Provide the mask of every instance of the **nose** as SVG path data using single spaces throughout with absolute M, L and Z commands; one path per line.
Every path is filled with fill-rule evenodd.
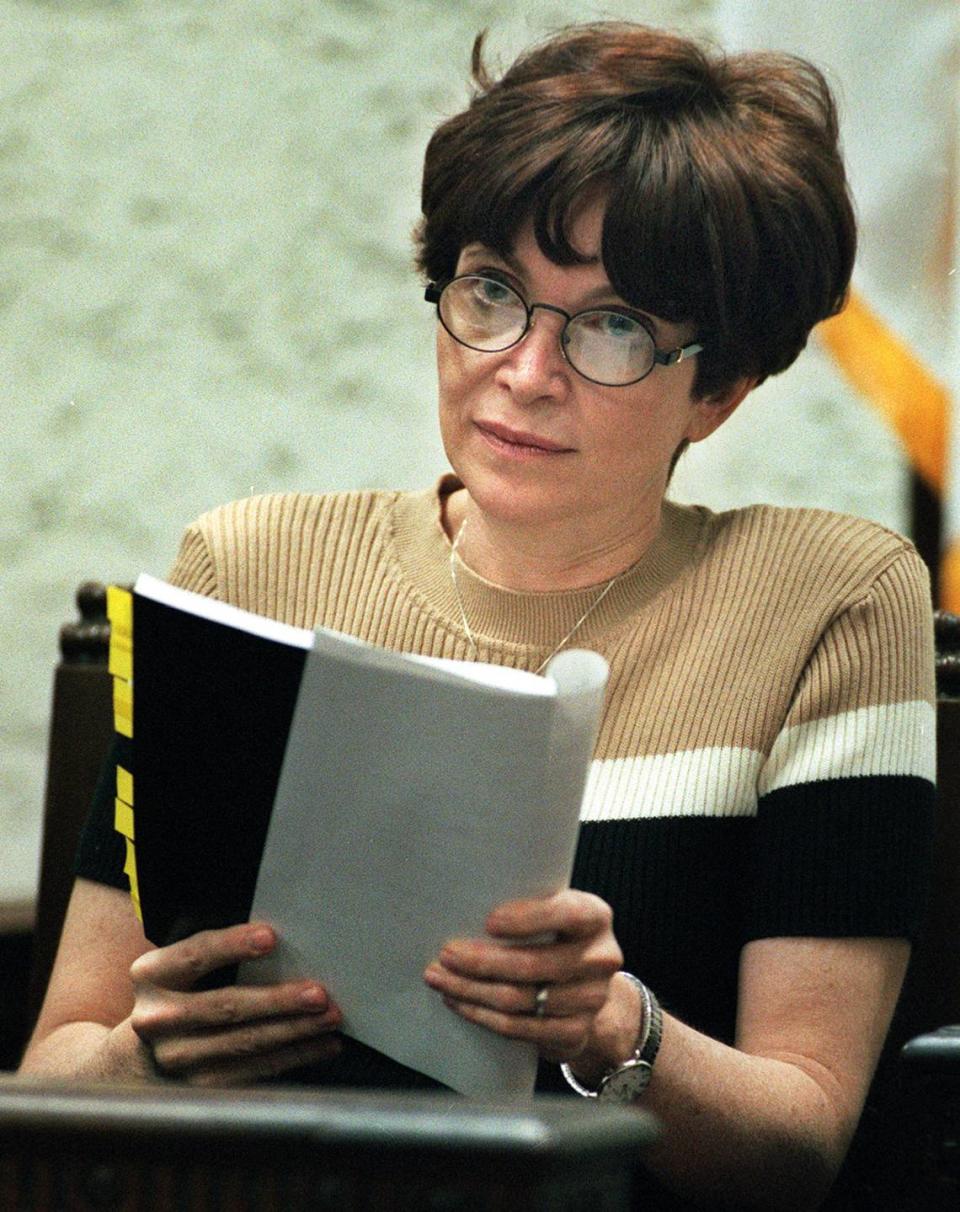
M 499 373 L 503 381 L 518 397 L 535 399 L 541 396 L 555 396 L 567 389 L 570 368 L 563 354 L 560 337 L 569 315 L 559 308 L 546 304 L 536 303 L 530 305 L 531 317 L 530 326 L 522 339 L 504 353 Z M 553 313 L 541 317 L 538 312 Z

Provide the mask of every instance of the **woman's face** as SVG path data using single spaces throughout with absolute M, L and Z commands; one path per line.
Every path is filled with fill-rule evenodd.
M 641 382 L 621 387 L 602 386 L 584 379 L 565 361 L 559 345 L 563 317 L 538 309 L 532 328 L 520 343 L 500 353 L 477 352 L 459 344 L 439 324 L 437 337 L 441 434 L 450 463 L 480 510 L 504 522 L 544 524 L 571 521 L 613 541 L 656 519 L 668 479 L 671 460 L 681 441 L 705 438 L 731 410 L 720 404 L 691 397 L 696 362 L 691 358 L 671 367 L 656 366 Z M 612 288 L 599 257 L 603 207 L 598 202 L 583 208 L 572 229 L 572 244 L 591 258 L 589 263 L 559 267 L 542 255 L 529 224 L 521 230 L 511 255 L 506 259 L 481 245 L 467 245 L 458 259 L 457 274 L 496 269 L 529 302 L 549 303 L 571 314 L 604 304 L 625 305 Z M 658 349 L 671 349 L 693 340 L 692 331 L 649 316 Z

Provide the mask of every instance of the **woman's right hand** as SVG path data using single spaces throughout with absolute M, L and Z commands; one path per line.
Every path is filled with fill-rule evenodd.
M 275 931 L 264 923 L 252 923 L 197 933 L 174 944 L 142 954 L 129 967 L 135 1002 L 126 1024 L 137 1037 L 144 1073 L 209 1086 L 244 1084 L 272 1077 L 299 1066 L 330 1059 L 340 1050 L 340 1038 L 335 1033 L 343 1017 L 320 983 L 306 979 L 266 985 L 233 985 L 198 992 L 194 985 L 213 971 L 270 954 L 278 942 Z
M 163 1077 L 204 1085 L 251 1083 L 333 1057 L 341 1046 L 337 1030 L 343 1017 L 322 986 L 311 980 L 209 989 L 196 988 L 206 976 L 220 969 L 268 955 L 277 944 L 277 934 L 268 924 L 252 923 L 198 933 L 159 950 L 148 944 L 127 892 L 78 877 L 74 887 L 43 1006 L 19 1071 L 35 1077 L 95 1081 L 158 1080 Z

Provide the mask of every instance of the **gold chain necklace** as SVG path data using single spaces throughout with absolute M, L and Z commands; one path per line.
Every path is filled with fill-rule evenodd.
M 604 599 L 617 582 L 635 567 L 632 565 L 613 576 L 602 588 L 593 602 L 535 670 L 534 674 L 540 674 L 554 657 L 569 642 Z M 468 621 L 458 582 L 456 567 L 458 550 L 466 527 L 466 519 L 464 519 L 458 530 L 450 551 L 450 570 L 452 585 L 461 618 L 462 627 L 470 645 L 475 660 L 479 651 L 479 646 Z

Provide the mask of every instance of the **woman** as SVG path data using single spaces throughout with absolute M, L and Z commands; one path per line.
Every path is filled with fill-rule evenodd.
M 186 531 L 173 581 L 300 625 L 327 625 L 393 648 L 538 668 L 568 643 L 599 650 L 612 673 L 585 805 L 572 889 L 546 899 L 493 907 L 483 938 L 451 940 L 423 973 L 453 1014 L 536 1045 L 543 1060 L 540 1088 L 639 1097 L 664 1123 L 645 1205 L 816 1206 L 831 1185 L 853 1132 L 899 989 L 919 911 L 932 799 L 932 646 L 926 573 L 907 541 L 856 518 L 760 507 L 719 515 L 666 502 L 666 486 L 679 453 L 723 424 L 755 384 L 793 362 L 813 325 L 841 306 L 856 244 L 831 97 L 815 69 L 785 57 L 715 55 L 681 38 L 623 24 L 569 28 L 520 59 L 500 81 L 487 78 L 475 46 L 473 103 L 438 129 L 427 150 L 417 254 L 436 308 L 441 432 L 453 472 L 429 492 L 266 496 L 215 510 Z M 338 1039 L 339 1011 L 318 981 L 212 991 L 193 988 L 210 971 L 272 950 L 272 930 L 257 922 L 150 949 L 128 902 L 109 827 L 94 814 L 45 1007 L 24 1062 L 25 1072 L 235 1082 L 308 1072 L 311 1080 L 418 1084 L 416 1077 Z

